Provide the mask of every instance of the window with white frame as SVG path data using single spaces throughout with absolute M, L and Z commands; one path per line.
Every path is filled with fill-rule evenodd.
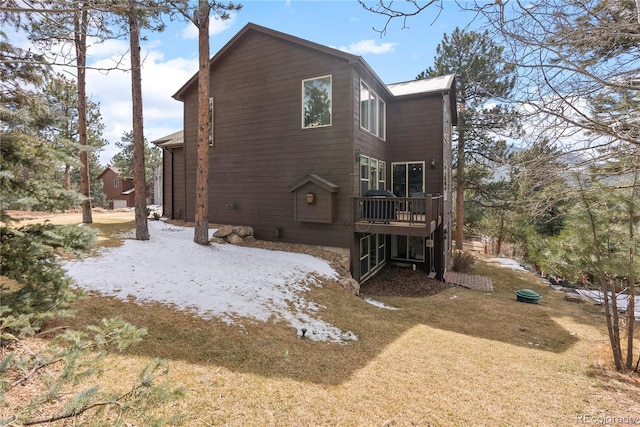
M 449 166 L 445 164 L 443 168 L 443 196 L 444 200 L 447 200 L 450 189 Z
M 386 137 L 386 104 L 367 84 L 360 80 L 360 125 L 362 129 L 384 140 Z
M 209 146 L 213 146 L 214 144 L 214 98 L 210 96 L 209 101 L 208 109 L 209 127 Z
M 451 114 L 449 108 L 447 107 L 447 103 L 443 103 L 443 128 L 444 140 L 446 144 L 445 146 L 450 146 L 451 144 L 452 129 L 451 118 Z
M 327 126 L 331 126 L 332 122 L 332 78 L 330 75 L 311 79 L 302 80 L 302 128 L 311 128 Z
M 360 177 L 361 187 L 360 185 L 361 196 L 365 194 L 367 190 L 378 189 L 386 189 L 386 162 L 366 156 L 360 156 Z
M 384 264 L 386 256 L 386 236 L 381 234 L 370 234 L 363 236 L 360 240 L 360 277 L 363 278 L 374 272 Z
M 414 236 L 392 235 L 391 238 L 391 258 L 396 260 L 413 261 L 425 261 L 425 238 L 420 236 Z
M 114 188 L 118 188 L 120 183 L 119 179 L 117 178 L 114 179 L 114 185 L 113 183 Z

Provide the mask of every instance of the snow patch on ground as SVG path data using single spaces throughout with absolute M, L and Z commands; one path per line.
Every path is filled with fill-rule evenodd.
M 242 324 L 242 318 L 248 318 L 263 321 L 284 321 L 297 330 L 307 328 L 307 337 L 313 340 L 343 343 L 358 339 L 351 331 L 345 332 L 321 319 L 318 313 L 321 306 L 305 298 L 305 293 L 313 286 L 320 286 L 317 277 L 338 278 L 335 270 L 324 260 L 303 254 L 228 245 L 201 246 L 193 242 L 194 228 L 167 224 L 161 221 L 148 221 L 150 241 L 125 240 L 121 247 L 104 250 L 99 256 L 65 263 L 65 268 L 80 288 L 127 300 L 130 295 L 143 302 L 161 302 L 192 312 L 204 318 L 219 318 L 230 324 Z
M 381 302 L 366 296 L 362 298 L 368 303 L 377 307 L 390 310 L 399 310 L 399 308 L 388 306 Z
M 510 258 L 489 258 L 487 261 L 492 264 L 518 271 L 527 271 L 518 261 Z

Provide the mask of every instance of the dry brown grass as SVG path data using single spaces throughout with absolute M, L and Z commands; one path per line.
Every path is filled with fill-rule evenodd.
M 429 426 L 487 425 L 496 426 L 531 425 L 573 425 L 583 416 L 637 416 L 640 412 L 639 377 L 612 371 L 600 307 L 569 302 L 533 276 L 487 265 L 479 255 L 471 272 L 492 277 L 495 291 L 490 293 L 452 287 L 430 297 L 375 297 L 388 305 L 400 308 L 396 311 L 381 309 L 348 294 L 332 280 L 310 291 L 308 298 L 326 307 L 320 314 L 326 321 L 358 335 L 358 341 L 344 345 L 315 342 L 298 338 L 295 331 L 283 323 L 244 321 L 244 327 L 232 326 L 216 320 L 205 320 L 160 304 L 139 304 L 91 295 L 74 306 L 78 316 L 51 325 L 77 327 L 98 322 L 101 318 L 119 314 L 132 323 L 149 329 L 146 339 L 123 355 L 111 354 L 109 362 L 113 368 L 103 379 L 116 384 L 134 377 L 140 367 L 156 357 L 170 360 L 169 380 L 187 390 L 186 398 L 158 407 L 158 414 L 184 413 L 188 426 L 337 426 L 416 425 Z M 544 296 L 539 305 L 516 302 L 514 290 L 530 288 Z

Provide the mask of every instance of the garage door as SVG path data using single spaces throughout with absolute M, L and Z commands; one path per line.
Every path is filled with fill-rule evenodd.
M 127 201 L 125 200 L 113 200 L 113 209 L 117 209 L 126 208 L 127 206 Z

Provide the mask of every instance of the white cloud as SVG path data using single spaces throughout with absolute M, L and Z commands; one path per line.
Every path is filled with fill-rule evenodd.
M 230 19 L 222 20 L 218 18 L 211 18 L 209 25 L 209 33 L 211 37 L 222 32 L 232 27 L 235 21 L 237 15 L 234 13 L 230 13 Z M 181 37 L 186 40 L 198 40 L 198 30 L 196 26 L 192 23 L 188 23 L 186 27 L 181 31 Z
M 347 47 L 343 46 L 338 48 L 339 50 L 356 55 L 375 54 L 373 55 L 384 54 L 394 52 L 395 48 L 398 44 L 389 42 L 387 43 L 380 43 L 373 39 L 369 39 L 365 40 L 362 40 L 351 44 Z
M 161 44 L 149 43 L 142 49 L 142 85 L 144 128 L 145 137 L 150 141 L 176 131 L 182 128 L 183 107 L 182 103 L 172 98 L 173 94 L 197 72 L 197 58 L 189 59 L 181 57 L 167 60 L 159 49 Z M 111 50 L 105 48 L 101 51 L 104 55 L 89 58 L 88 65 L 94 68 L 111 68 L 120 60 L 120 69 L 107 72 L 91 70 L 87 73 L 87 91 L 92 100 L 99 103 L 105 129 L 103 136 L 111 143 L 101 152 L 100 159 L 102 164 L 107 164 L 117 151 L 113 144 L 119 140 L 124 132 L 132 130 L 131 75 L 129 71 L 122 71 L 130 69 L 130 59 L 128 53 L 122 56 L 122 45 L 113 44 Z M 107 51 L 113 52 L 114 56 L 106 56 Z

